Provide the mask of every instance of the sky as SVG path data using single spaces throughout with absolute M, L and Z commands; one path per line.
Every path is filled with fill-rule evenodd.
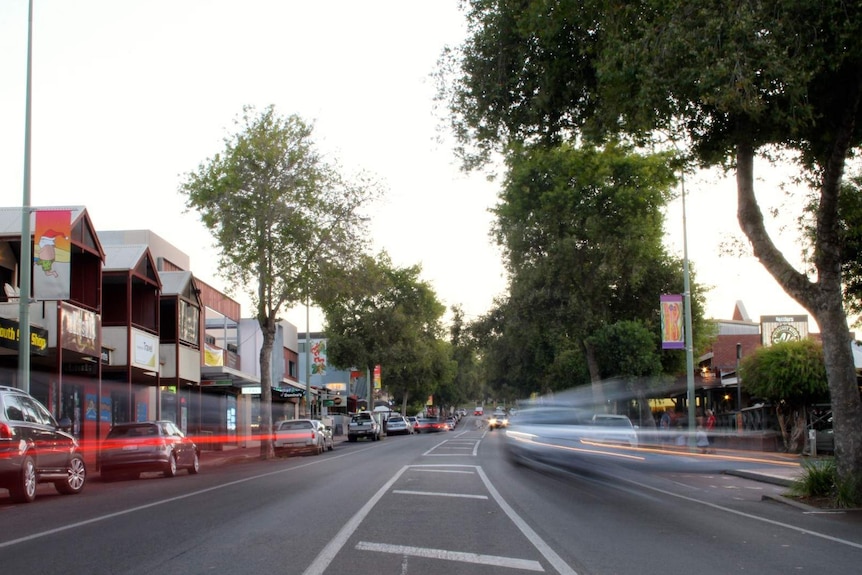
M 245 104 L 261 109 L 271 104 L 280 115 L 296 114 L 313 124 L 315 144 L 347 174 L 371 173 L 388 192 L 371 210 L 372 250 L 386 250 L 396 266 L 421 265 L 421 279 L 431 284 L 442 304 L 462 306 L 468 320 L 481 316 L 506 289 L 502 256 L 489 235 L 499 185 L 479 173 L 463 174 L 433 105 L 435 65 L 444 47 L 461 44 L 466 28 L 457 0 L 410 2 L 399 0 L 34 0 L 30 205 L 85 205 L 97 230 L 149 229 L 189 254 L 194 275 L 222 290 L 228 287 L 217 274 L 214 241 L 194 212 L 187 212 L 179 187 L 185 176 L 221 150 Z M 735 218 L 735 181 L 710 173 L 686 180 L 685 244 L 680 200 L 668 207 L 668 248 L 682 257 L 685 246 L 699 282 L 712 287 L 707 297 L 707 317 L 730 319 L 737 300 L 742 300 L 750 316 L 805 313 L 752 257 L 722 257 L 720 245 L 740 230 Z M 22 206 L 26 91 L 27 0 L 2 0 L 0 10 L 0 206 Z M 764 183 L 764 205 L 776 207 L 784 200 L 776 191 L 782 176 L 775 169 Z M 307 312 L 301 307 L 286 312 L 284 317 L 305 332 Z M 789 234 L 781 243 L 791 262 L 799 251 Z M 245 316 L 253 315 L 248 298 L 237 292 Z M 322 328 L 320 314 L 311 312 L 311 331 Z

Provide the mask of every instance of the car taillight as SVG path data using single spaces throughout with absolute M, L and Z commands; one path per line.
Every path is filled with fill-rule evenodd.
M 0 423 L 0 439 L 11 439 L 15 436 L 12 429 L 8 424 Z

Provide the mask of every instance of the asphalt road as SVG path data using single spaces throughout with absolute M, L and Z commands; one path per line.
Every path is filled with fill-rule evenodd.
M 565 470 L 516 465 L 507 459 L 502 433 L 485 431 L 468 418 L 455 432 L 387 438 L 379 442 L 342 443 L 323 455 L 205 466 L 199 475 L 166 479 L 152 475 L 139 480 L 102 483 L 94 479 L 80 496 L 59 496 L 43 485 L 35 503 L 15 506 L 0 494 L 0 572 L 19 575 L 64 573 L 109 574 L 356 574 L 441 575 L 508 573 L 612 574 L 725 573 L 854 573 L 862 560 L 862 515 L 855 513 L 820 513 L 776 502 L 784 487 L 721 473 L 717 458 L 670 466 L 577 465 Z

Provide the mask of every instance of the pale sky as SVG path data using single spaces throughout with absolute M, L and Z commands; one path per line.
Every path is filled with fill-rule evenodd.
M 386 198 L 374 209 L 371 224 L 374 251 L 386 249 L 397 266 L 422 265 L 422 275 L 447 307 L 460 303 L 470 320 L 487 311 L 506 286 L 500 255 L 488 236 L 498 188 L 481 174 L 462 174 L 447 142 L 441 143 L 438 121 L 432 109 L 435 86 L 431 77 L 443 46 L 460 44 L 465 25 L 456 0 L 413 2 L 393 0 L 34 0 L 31 206 L 86 205 L 96 229 L 150 229 L 190 255 L 192 272 L 220 289 L 226 286 L 216 274 L 213 241 L 194 213 L 186 213 L 178 188 L 183 175 L 220 150 L 244 104 L 274 107 L 280 115 L 296 114 L 315 124 L 314 142 L 349 173 L 361 170 L 375 175 L 388 189 Z M 807 313 L 785 294 L 753 258 L 719 257 L 719 246 L 728 234 L 740 234 L 735 215 L 735 182 L 703 176 L 687 182 L 688 254 L 701 282 L 715 287 L 708 297 L 707 316 L 729 319 L 737 300 L 743 301 L 753 321 L 763 315 Z M 1 0 L 0 5 L 0 187 L 4 206 L 22 205 L 26 60 L 27 0 Z M 678 201 L 668 212 L 668 246 L 682 256 L 682 219 Z M 304 307 L 284 314 L 302 331 L 306 328 Z M 789 241 L 785 254 L 793 261 L 799 249 Z M 245 298 L 237 294 L 245 316 L 253 314 Z M 312 314 L 311 330 L 321 329 L 318 315 Z

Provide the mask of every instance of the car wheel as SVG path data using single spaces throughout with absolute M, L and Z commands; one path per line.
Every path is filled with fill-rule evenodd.
M 67 495 L 72 495 L 80 493 L 84 488 L 86 480 L 86 468 L 83 458 L 79 455 L 73 455 L 71 458 L 67 467 L 67 475 L 65 480 L 55 482 L 55 487 L 59 493 Z
M 198 452 L 195 450 L 193 453 L 193 461 L 191 465 L 188 470 L 190 474 L 197 474 L 200 469 L 200 458 Z
M 22 462 L 21 471 L 17 483 L 9 486 L 10 495 L 15 502 L 24 503 L 30 503 L 35 499 L 37 483 L 36 469 L 34 460 L 31 456 L 26 456 Z
M 168 478 L 176 476 L 177 470 L 177 463 L 175 455 L 171 454 L 169 458 L 168 462 L 164 471 L 164 476 Z

